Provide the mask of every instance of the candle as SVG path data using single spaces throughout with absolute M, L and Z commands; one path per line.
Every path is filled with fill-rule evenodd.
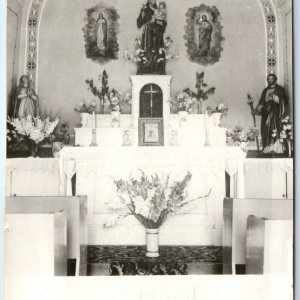
M 96 122 L 95 111 L 93 111 L 93 129 L 97 128 L 96 127 Z

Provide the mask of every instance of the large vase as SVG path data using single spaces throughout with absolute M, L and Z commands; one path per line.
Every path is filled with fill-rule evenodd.
M 149 257 L 158 257 L 159 255 L 159 229 L 150 229 L 146 228 L 146 250 L 147 248 L 146 256 Z

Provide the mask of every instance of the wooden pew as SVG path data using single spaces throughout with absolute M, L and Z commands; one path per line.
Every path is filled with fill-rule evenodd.
M 223 219 L 224 223 L 223 232 L 223 274 L 235 274 L 236 265 L 241 266 L 245 266 L 246 262 L 246 241 L 247 217 L 250 215 L 255 215 L 260 218 L 291 220 L 293 219 L 293 200 L 261 199 L 242 199 L 225 198 L 223 204 Z
M 289 274 L 292 278 L 293 274 L 293 220 L 272 220 L 264 219 L 251 215 L 247 220 L 246 254 L 246 274 Z
M 67 223 L 65 210 L 63 212 L 36 214 L 6 214 L 5 219 L 4 262 L 5 277 L 8 279 L 12 277 L 33 276 L 67 276 Z
M 6 203 L 5 210 L 6 214 L 12 213 L 16 214 L 51 213 L 63 210 L 65 210 L 67 215 L 67 247 L 68 259 L 76 259 L 76 270 L 75 274 L 84 276 L 86 275 L 87 261 L 87 196 L 69 197 L 61 197 L 57 196 L 53 197 L 36 197 L 6 197 Z

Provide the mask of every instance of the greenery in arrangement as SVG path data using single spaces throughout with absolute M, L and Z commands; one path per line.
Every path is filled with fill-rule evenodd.
M 214 109 L 209 106 L 208 105 L 207 110 L 208 114 L 218 113 L 225 114 L 228 112 L 229 108 L 225 108 L 224 106 L 225 105 L 221 103 L 220 105 L 219 103 L 219 105 L 214 108 L 216 109 Z
M 91 91 L 93 95 L 97 96 L 100 102 L 100 105 L 101 109 L 100 113 L 104 113 L 104 107 L 109 108 L 113 111 L 121 111 L 122 109 L 122 102 L 126 103 L 124 102 L 131 103 L 131 95 L 127 92 L 123 98 L 122 97 L 121 95 L 116 89 L 112 88 L 111 91 L 108 85 L 108 75 L 106 71 L 104 70 L 101 77 L 101 74 L 99 77 L 99 82 L 101 78 L 101 82 L 102 86 L 101 89 L 97 88 L 97 87 L 92 79 L 88 79 L 85 81 L 88 85 L 88 89 Z
M 228 128 L 227 127 L 226 135 L 227 141 L 229 144 L 232 140 L 232 142 L 240 144 L 240 143 L 245 142 L 255 141 L 258 136 L 259 132 L 259 131 L 256 127 L 250 128 L 246 133 L 240 126 L 236 126 L 233 130 Z
M 174 109 L 178 111 L 181 110 L 185 110 L 189 112 L 192 112 L 192 108 L 193 104 L 197 103 L 198 105 L 198 114 L 202 113 L 201 112 L 201 108 L 200 107 L 204 101 L 208 100 L 209 96 L 213 94 L 214 94 L 216 88 L 214 87 L 208 87 L 208 86 L 204 81 L 204 72 L 200 73 L 196 72 L 196 92 L 191 91 L 189 88 L 184 89 L 183 91 L 178 93 L 175 97 L 172 97 L 170 101 Z M 225 109 L 221 108 L 223 113 L 229 109 Z
M 141 224 L 150 229 L 155 229 L 160 227 L 167 219 L 170 214 L 177 214 L 182 213 L 192 208 L 200 198 L 208 197 L 209 195 L 192 199 L 188 199 L 188 194 L 186 189 L 192 177 L 191 173 L 189 172 L 180 180 L 171 180 L 170 175 L 161 177 L 155 174 L 148 176 L 140 169 L 140 178 L 134 178 L 130 176 L 129 180 L 118 179 L 114 181 L 116 186 L 119 197 L 119 204 L 118 208 L 127 206 L 132 214 L 139 220 Z
M 94 112 L 96 108 L 96 104 L 97 103 L 93 102 L 92 103 L 88 105 L 83 102 L 79 102 L 81 103 L 78 103 L 74 109 L 76 112 L 83 113 L 90 113 L 90 114 Z
M 280 128 L 280 142 L 282 143 L 285 141 L 292 141 L 293 139 L 293 137 L 292 124 L 291 124 L 289 116 L 287 116 L 281 119 Z M 276 130 L 273 130 L 273 134 L 272 135 L 274 138 L 278 135 L 276 135 Z
M 49 139 L 50 143 L 56 142 L 60 142 L 63 144 L 68 145 L 70 142 L 69 123 L 65 121 L 64 121 L 59 124 L 58 125 L 55 129 L 51 135 L 50 133 Z
M 191 112 L 193 104 L 196 103 L 196 99 L 194 94 L 190 89 L 186 89 L 181 92 L 177 93 L 176 96 L 171 98 L 170 101 L 171 104 L 174 109 L 178 111 L 184 111 Z
M 125 51 L 123 55 L 124 59 L 133 61 L 138 64 L 143 64 L 147 65 L 148 61 L 146 54 L 146 52 L 142 47 L 142 41 L 140 37 L 135 38 L 135 50 L 133 54 L 131 54 L 127 51 Z M 166 61 L 173 60 L 177 58 L 179 54 L 173 53 L 171 53 L 171 50 L 173 43 L 172 39 L 169 36 L 165 38 L 164 43 L 164 47 L 160 48 L 159 51 L 160 59 L 159 57 L 158 62 L 161 60 Z

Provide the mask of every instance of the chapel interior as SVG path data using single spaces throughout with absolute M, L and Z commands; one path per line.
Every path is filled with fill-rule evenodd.
M 293 0 L 164 0 L 102 0 L 7 0 L 6 23 L 6 95 L 7 126 L 4 241 L 4 273 L 7 299 L 22 299 L 21 295 L 35 299 L 44 285 L 37 286 L 31 278 L 51 278 L 53 285 L 60 276 L 67 276 L 68 287 L 76 291 L 78 282 L 74 278 L 85 276 L 85 287 L 91 290 L 96 277 L 103 291 L 108 291 L 109 276 L 126 276 L 130 278 L 172 278 L 176 281 L 192 278 L 185 289 L 173 290 L 173 298 L 164 297 L 146 287 L 123 291 L 123 297 L 115 295 L 113 299 L 198 299 L 204 291 L 213 295 L 214 282 L 226 293 L 239 279 L 245 290 L 233 289 L 230 299 L 250 298 L 251 289 L 265 293 L 266 299 L 288 299 L 293 293 L 294 148 L 293 143 Z M 279 284 L 271 281 L 270 274 L 283 276 Z M 66 286 L 50 287 L 54 290 L 68 291 Z

